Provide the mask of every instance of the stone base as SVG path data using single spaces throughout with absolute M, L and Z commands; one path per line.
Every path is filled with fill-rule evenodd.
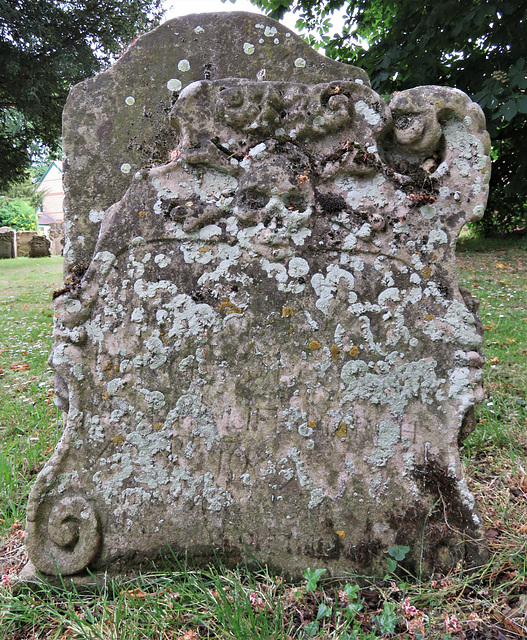
M 75 591 L 79 593 L 100 591 L 110 586 L 112 589 L 121 584 L 132 580 L 139 576 L 126 576 L 112 577 L 106 572 L 90 573 L 84 572 L 74 576 L 55 576 L 40 574 L 30 560 L 23 568 L 13 586 L 13 592 L 15 595 L 20 593 L 29 591 L 34 592 L 44 590 Z

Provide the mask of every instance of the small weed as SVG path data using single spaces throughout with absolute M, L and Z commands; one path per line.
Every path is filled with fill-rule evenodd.
M 398 617 L 395 612 L 395 604 L 385 601 L 382 612 L 378 616 L 374 616 L 373 618 L 379 629 L 382 635 L 386 634 L 390 635 L 394 634 L 396 626 L 398 621 Z
M 388 549 L 388 556 L 386 556 L 386 561 L 390 572 L 394 573 L 396 570 L 399 562 L 403 561 L 410 550 L 410 548 L 406 546 L 393 546 Z
M 311 570 L 309 567 L 304 573 L 304 577 L 306 581 L 306 589 L 307 593 L 315 592 L 319 581 L 322 576 L 326 571 L 325 569 L 319 569 Z

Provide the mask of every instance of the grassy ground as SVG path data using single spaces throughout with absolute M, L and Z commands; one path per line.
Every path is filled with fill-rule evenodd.
M 6 533 L 16 520 L 23 521 L 25 505 L 30 480 L 36 475 L 54 447 L 61 430 L 58 413 L 53 401 L 53 375 L 46 362 L 50 351 L 53 308 L 51 301 L 51 293 L 61 283 L 62 259 L 58 257 L 34 259 L 24 258 L 0 261 L 0 505 L 0 538 L 4 537 Z
M 22 525 L 29 484 L 48 456 L 60 433 L 60 417 L 52 402 L 52 378 L 45 362 L 51 343 L 52 310 L 49 293 L 60 286 L 60 259 L 0 261 L 0 483 L 0 564 L 4 587 L 0 586 L 0 637 L 9 640 L 102 640 L 236 638 L 332 638 L 365 640 L 371 638 L 425 638 L 482 640 L 527 637 L 527 242 L 491 241 L 483 243 L 466 238 L 459 246 L 460 281 L 480 300 L 480 315 L 485 325 L 486 384 L 487 398 L 477 411 L 478 427 L 463 445 L 468 478 L 486 528 L 491 557 L 486 565 L 468 573 L 461 564 L 448 575 L 434 575 L 425 581 L 405 574 L 400 568 L 394 569 L 395 560 L 405 549 L 387 549 L 387 578 L 361 587 L 351 575 L 348 585 L 336 585 L 306 568 L 305 584 L 294 586 L 263 572 L 181 570 L 144 576 L 141 580 L 119 586 L 107 585 L 94 594 L 63 593 L 48 588 L 39 593 L 13 595 L 9 584 L 24 558 Z

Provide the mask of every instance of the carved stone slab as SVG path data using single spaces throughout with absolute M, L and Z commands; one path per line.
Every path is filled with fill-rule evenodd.
M 51 223 L 49 233 L 50 246 L 50 250 L 52 255 L 61 255 L 63 251 L 64 243 L 64 227 L 63 223 Z
M 50 257 L 51 253 L 50 248 L 50 240 L 45 236 L 37 234 L 33 236 L 29 242 L 29 258 Z
M 91 259 L 103 211 L 123 196 L 137 170 L 145 167 L 167 162 L 176 148 L 177 141 L 167 117 L 182 88 L 197 80 L 213 80 L 230 77 L 313 83 L 335 79 L 357 80 L 369 86 L 369 79 L 363 70 L 320 56 L 297 35 L 276 21 L 262 16 L 244 12 L 192 14 L 169 21 L 137 40 L 109 70 L 72 88 L 65 108 L 63 131 L 66 244 L 64 250 L 66 267 Z
M 0 259 L 11 259 L 17 257 L 17 247 L 16 236 L 17 234 L 15 230 L 8 227 L 0 227 Z
M 254 560 L 297 577 L 308 567 L 325 567 L 335 575 L 384 569 L 382 554 L 392 544 L 409 545 L 408 566 L 428 568 L 477 561 L 482 555 L 481 529 L 459 456 L 459 441 L 470 426 L 471 408 L 481 397 L 481 328 L 472 298 L 457 285 L 454 246 L 462 225 L 484 214 L 490 166 L 489 141 L 481 109 L 459 90 L 424 86 L 400 93 L 388 105 L 360 79 L 306 82 L 227 79 L 196 81 L 181 91 L 170 116 L 178 141 L 170 163 L 135 171 L 125 195 L 99 216 L 100 229 L 90 263 L 73 265 L 56 302 L 57 319 L 52 359 L 60 405 L 67 418 L 63 438 L 33 487 L 28 507 L 26 541 L 32 561 L 41 572 L 74 574 L 85 569 L 118 571 L 165 553 L 189 554 L 200 562 Z

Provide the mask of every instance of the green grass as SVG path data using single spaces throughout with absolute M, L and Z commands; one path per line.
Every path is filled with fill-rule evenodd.
M 0 492 L 0 539 L 6 535 L 15 520 L 23 521 L 30 480 L 37 474 L 57 442 L 61 429 L 58 410 L 53 403 L 53 375 L 47 364 L 52 342 L 52 330 L 53 310 L 50 293 L 61 285 L 62 274 L 62 257 L 34 259 L 24 258 L 0 261 Z
M 347 588 L 307 572 L 305 584 L 294 586 L 269 573 L 222 569 L 196 570 L 181 566 L 176 571 L 152 573 L 127 584 L 106 584 L 90 594 L 67 592 L 44 586 L 40 592 L 13 594 L 7 585 L 0 589 L 0 627 L 2 640 L 175 640 L 267 638 L 271 639 L 308 638 L 335 640 L 382 638 L 417 638 L 481 640 L 527 638 L 527 241 L 481 240 L 468 237 L 460 241 L 458 255 L 461 282 L 480 300 L 480 316 L 486 328 L 484 351 L 486 399 L 477 409 L 477 428 L 463 444 L 468 482 L 477 500 L 480 514 L 487 530 L 490 558 L 486 565 L 468 572 L 461 564 L 447 575 L 436 574 L 422 581 L 387 563 L 385 580 L 368 583 L 363 576 L 350 576 Z M 16 520 L 22 522 L 29 485 L 49 454 L 61 432 L 61 418 L 53 404 L 52 376 L 45 362 L 51 345 L 52 308 L 49 294 L 61 284 L 60 258 L 35 260 L 0 261 L 0 365 L 3 371 L 0 381 L 0 537 L 6 540 L 0 555 L 16 557 L 22 534 Z M 10 369 L 19 364 L 29 364 L 29 369 Z

